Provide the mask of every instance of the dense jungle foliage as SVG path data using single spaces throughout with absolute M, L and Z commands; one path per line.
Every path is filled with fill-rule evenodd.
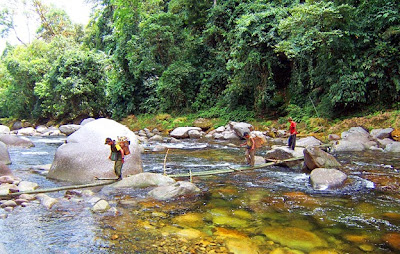
M 334 0 L 330 1 L 304 0 L 145 0 L 94 0 L 97 8 L 86 28 L 73 24 L 65 12 L 45 5 L 38 0 L 31 0 L 36 12 L 42 18 L 35 41 L 19 46 L 8 45 L 2 54 L 0 64 L 0 116 L 23 119 L 64 120 L 91 117 L 109 116 L 119 120 L 127 115 L 151 113 L 194 114 L 200 117 L 218 117 L 237 121 L 252 118 L 276 118 L 290 114 L 297 120 L 307 117 L 337 117 L 369 109 L 399 108 L 400 82 L 400 2 L 396 0 Z M 4 35 L 13 31 L 12 11 L 3 8 L 0 12 L 0 32 Z

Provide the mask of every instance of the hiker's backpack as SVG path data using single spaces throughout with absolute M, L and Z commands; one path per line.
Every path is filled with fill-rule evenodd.
M 253 136 L 253 139 L 255 143 L 255 148 L 259 148 L 263 146 L 265 144 L 266 140 L 264 137 L 259 136 L 255 136 L 254 138 Z
M 117 137 L 118 139 L 118 145 L 123 149 L 124 155 L 129 155 L 130 153 L 129 147 L 130 143 L 130 142 L 126 136 L 121 136 Z

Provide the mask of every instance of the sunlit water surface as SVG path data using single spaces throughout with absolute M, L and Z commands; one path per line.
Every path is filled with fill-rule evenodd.
M 275 166 L 261 169 L 204 177 L 193 177 L 193 182 L 202 190 L 199 195 L 162 202 L 148 199 L 146 194 L 152 188 L 115 191 L 100 191 L 96 195 L 106 199 L 118 212 L 99 214 L 91 213 L 90 197 L 75 197 L 63 198 L 66 192 L 48 193 L 61 201 L 48 211 L 37 202 L 33 202 L 27 207 L 18 207 L 5 218 L 0 220 L 0 242 L 9 253 L 226 253 L 230 252 L 241 253 L 396 253 L 396 249 L 388 243 L 400 230 L 399 155 L 374 152 L 334 154 L 343 165 L 341 170 L 348 175 L 348 180 L 342 188 L 335 190 L 316 191 L 311 188 L 308 174 L 301 171 L 300 167 L 293 169 Z M 211 144 L 203 141 L 186 141 L 179 144 L 168 144 L 170 149 L 166 159 L 164 153 L 145 152 L 142 157 L 145 172 L 174 174 L 219 169 L 242 167 L 244 150 L 216 142 Z M 51 164 L 55 151 L 66 139 L 58 137 L 41 138 L 31 137 L 36 146 L 30 149 L 14 148 L 9 149 L 12 162 L 11 168 L 16 176 L 39 184 L 41 188 L 55 187 L 66 184 L 47 180 L 44 172 L 39 165 Z M 155 144 L 144 147 L 149 151 Z M 300 240 L 307 235 L 311 240 Z M 285 241 L 285 235 L 294 240 Z M 262 155 L 265 151 L 260 150 L 257 154 Z M 188 177 L 177 179 L 189 181 Z

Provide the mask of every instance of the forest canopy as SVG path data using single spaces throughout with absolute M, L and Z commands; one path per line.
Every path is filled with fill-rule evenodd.
M 298 118 L 316 116 L 333 118 L 371 108 L 398 108 L 400 92 L 400 2 L 396 0 L 336 0 L 332 1 L 300 0 L 223 0 L 145 0 L 92 0 L 97 7 L 86 27 L 73 24 L 65 12 L 44 4 L 38 0 L 32 0 L 33 14 L 39 16 L 41 24 L 33 41 L 17 46 L 8 45 L 0 57 L 0 116 L 20 119 L 71 120 L 76 118 L 105 116 L 119 119 L 132 114 L 159 113 L 194 113 L 202 117 L 220 117 L 238 121 L 252 118 L 276 118 L 290 114 Z M 12 11 L 6 8 L 0 11 L 0 35 L 4 36 L 13 30 Z

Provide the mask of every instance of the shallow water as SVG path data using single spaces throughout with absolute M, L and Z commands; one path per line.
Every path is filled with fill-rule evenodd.
M 50 196 L 60 198 L 60 202 L 49 211 L 34 201 L 26 208 L 19 207 L 0 220 L 0 241 L 9 253 L 226 253 L 230 252 L 238 253 L 397 253 L 388 241 L 396 241 L 400 230 L 399 155 L 371 152 L 334 154 L 343 165 L 341 170 L 349 176 L 346 185 L 338 190 L 314 191 L 309 182 L 309 175 L 300 170 L 274 166 L 268 168 L 204 177 L 193 177 L 193 182 L 203 191 L 199 195 L 163 202 L 146 199 L 146 194 L 151 188 L 112 192 L 102 191 L 97 194 L 109 201 L 112 206 L 117 208 L 118 213 L 92 214 L 89 197 L 62 198 L 65 192 L 49 193 Z M 241 167 L 244 150 L 232 147 L 222 142 L 212 143 L 188 141 L 177 145 L 171 144 L 165 166 L 166 174 L 173 174 L 218 169 Z M 34 166 L 51 163 L 56 148 L 64 142 L 64 138 L 31 138 L 36 146 L 29 149 L 10 149 L 13 170 L 16 175 L 26 180 L 37 182 L 42 188 L 57 186 L 61 184 L 46 179 L 43 171 Z M 163 173 L 165 153 L 144 153 L 142 157 L 145 172 Z M 261 155 L 266 151 L 257 151 Z

